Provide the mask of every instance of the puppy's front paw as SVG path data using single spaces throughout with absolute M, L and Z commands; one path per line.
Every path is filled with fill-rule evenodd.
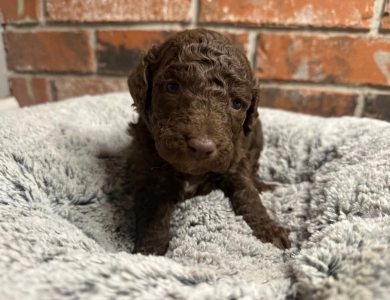
M 254 229 L 253 233 L 257 238 L 263 242 L 267 243 L 271 243 L 282 250 L 291 248 L 291 243 L 288 236 L 288 232 L 282 227 L 272 220 L 271 220 L 266 224 L 262 224 L 258 226 Z
M 145 255 L 156 255 L 161 256 L 165 254 L 168 248 L 170 242 L 166 242 L 162 243 L 159 241 L 154 241 L 148 240 L 150 241 L 136 241 L 135 244 L 134 248 L 132 252 L 134 254 L 139 253 Z

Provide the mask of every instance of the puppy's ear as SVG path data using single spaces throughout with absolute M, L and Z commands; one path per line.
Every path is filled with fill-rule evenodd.
M 128 83 L 129 91 L 134 101 L 134 105 L 136 109 L 139 114 L 144 114 L 148 108 L 151 102 L 152 75 L 150 68 L 150 64 L 154 57 L 154 51 L 157 46 L 153 46 L 141 59 L 138 64 L 136 68 L 130 75 L 127 82 Z
M 243 125 L 244 134 L 247 135 L 252 131 L 253 124 L 254 124 L 259 115 L 257 110 L 258 106 L 259 99 L 260 93 L 258 81 L 256 78 L 253 81 L 251 104 L 246 113 L 246 117 L 245 121 Z

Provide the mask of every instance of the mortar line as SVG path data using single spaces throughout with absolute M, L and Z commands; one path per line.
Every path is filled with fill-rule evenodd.
M 364 112 L 365 104 L 365 99 L 367 94 L 367 90 L 365 88 L 359 95 L 358 97 L 356 106 L 354 112 L 354 116 L 358 117 L 362 117 Z
M 47 6 L 46 0 L 41 0 L 41 15 L 42 13 L 41 18 L 39 24 L 41 25 L 45 25 L 45 26 L 47 25 L 46 16 L 47 13 L 46 8 L 46 4 Z
M 329 32 L 338 32 L 351 34 L 358 33 L 367 33 L 369 30 L 369 28 L 363 28 L 341 27 L 315 27 L 311 28 L 302 26 L 282 26 L 284 25 L 276 26 L 271 26 L 270 24 L 254 25 L 237 24 L 215 23 L 210 22 L 208 23 L 202 23 L 199 25 L 211 28 L 215 28 L 219 29 L 228 28 L 237 28 L 248 31 L 253 30 L 258 30 L 274 32 L 282 31 L 283 32 L 294 32 L 309 33 L 314 32 L 318 34 L 325 34 Z
M 380 27 L 381 27 L 381 21 L 382 17 L 385 7 L 388 3 L 387 4 L 387 0 L 376 0 L 374 5 L 374 9 L 373 16 L 371 20 L 369 35 L 378 35 Z
M 26 31 L 30 32 L 47 30 L 48 31 L 58 31 L 81 30 L 100 30 L 135 30 L 139 29 L 146 30 L 161 30 L 172 29 L 174 30 L 182 28 L 188 27 L 188 24 L 184 24 L 179 22 L 165 23 L 128 23 L 125 22 L 121 23 L 46 23 L 44 27 L 42 24 L 7 24 L 7 29 L 10 31 Z
M 54 82 L 52 81 L 54 80 L 48 79 L 49 85 L 51 96 L 52 101 L 57 101 L 58 99 L 58 92 Z
M 7 69 L 7 52 L 5 47 L 5 43 L 3 37 L 3 27 L 0 27 L 0 65 L 2 69 L 0 70 L 1 76 L 0 74 L 0 79 L 1 83 L 0 84 L 4 90 L 2 91 L 1 92 L 1 96 L 9 96 L 11 93 L 11 89 L 10 84 L 8 80 L 8 76 L 6 71 Z
M 247 56 L 249 61 L 253 71 L 254 69 L 255 71 L 256 63 L 256 55 L 257 43 L 258 33 L 255 31 L 250 31 L 248 37 L 248 51 Z
M 200 13 L 200 0 L 192 0 L 191 3 L 190 16 L 191 14 L 191 21 L 188 27 L 192 29 L 192 28 L 196 28 L 198 26 L 198 22 Z
M 70 73 L 54 72 L 41 72 L 43 71 L 35 72 L 27 72 L 21 73 L 10 70 L 8 70 L 7 75 L 9 78 L 20 77 L 30 76 L 37 77 L 44 77 L 48 79 L 48 80 L 63 79 L 71 78 L 88 79 L 97 79 L 110 80 L 119 79 L 127 80 L 127 76 L 125 75 L 109 74 L 87 73 L 76 73 L 68 72 Z
M 381 93 L 390 94 L 390 88 L 386 87 L 383 87 L 364 85 L 357 86 L 345 84 L 337 84 L 339 85 L 323 83 L 325 84 L 318 83 L 302 82 L 271 81 L 260 81 L 260 87 L 270 88 L 291 89 L 303 89 L 324 90 L 328 91 L 349 92 L 357 92 L 370 91 L 370 93 Z
M 94 74 L 95 72 L 96 74 L 98 69 L 97 62 L 97 37 L 96 39 L 97 31 L 94 29 L 90 31 L 90 43 L 92 48 L 93 54 L 93 60 L 92 65 Z
M 47 23 L 44 27 L 42 24 L 4 24 L 5 31 L 14 32 L 27 32 L 50 31 L 57 31 L 62 32 L 76 30 L 124 30 L 167 31 L 174 31 L 192 28 L 192 24 L 174 23 L 170 23 L 130 24 L 123 23 L 119 24 L 78 24 L 62 24 Z M 322 30 L 317 28 L 317 29 L 310 30 L 297 28 L 279 28 L 253 27 L 240 27 L 230 26 L 222 27 L 203 24 L 197 24 L 198 27 L 234 33 L 244 33 L 253 31 L 278 34 L 292 34 L 312 36 L 318 35 L 331 36 L 343 36 L 347 35 L 352 36 L 364 36 L 370 33 L 366 30 L 357 30 L 351 31 L 339 29 L 334 30 L 330 29 Z M 388 29 L 382 29 L 375 36 L 388 38 L 390 30 Z
M 194 25 L 194 22 L 187 23 L 181 22 L 132 22 L 110 23 L 104 23 L 46 23 L 44 27 L 40 24 L 7 24 L 7 30 L 18 31 L 28 31 L 53 30 L 63 31 L 75 29 L 81 30 L 86 29 L 119 30 L 169 30 L 186 29 Z M 201 23 L 197 22 L 196 25 L 200 27 L 222 31 L 239 32 L 246 32 L 257 31 L 277 33 L 291 33 L 315 35 L 323 34 L 321 35 L 361 35 L 369 33 L 369 29 L 335 28 L 314 28 L 312 29 L 296 27 L 277 27 L 273 28 L 265 26 L 261 26 L 257 27 L 253 26 L 246 26 L 223 24 Z
M 344 85 L 337 85 L 339 86 L 327 84 L 308 83 L 298 82 L 294 83 L 290 82 L 286 83 L 282 82 L 266 82 L 260 81 L 260 86 L 266 88 L 274 88 L 290 90 L 301 89 L 319 90 L 326 91 L 334 91 L 342 93 L 358 92 L 363 92 L 364 87 L 356 87 Z

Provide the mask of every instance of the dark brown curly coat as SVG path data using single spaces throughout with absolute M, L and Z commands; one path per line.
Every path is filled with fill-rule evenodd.
M 167 40 L 163 44 L 151 48 L 128 79 L 129 89 L 139 116 L 138 123 L 130 125 L 130 133 L 133 137 L 130 159 L 130 179 L 135 201 L 136 225 L 136 233 L 134 253 L 154 254 L 161 255 L 168 249 L 170 218 L 176 203 L 197 195 L 204 195 L 215 189 L 221 189 L 229 197 L 235 213 L 242 216 L 252 229 L 255 236 L 263 242 L 269 242 L 282 249 L 291 247 L 287 232 L 268 216 L 267 212 L 260 199 L 259 193 L 270 187 L 260 182 L 257 174 L 258 162 L 263 145 L 262 130 L 257 111 L 259 89 L 246 56 L 219 33 L 203 29 L 181 31 Z

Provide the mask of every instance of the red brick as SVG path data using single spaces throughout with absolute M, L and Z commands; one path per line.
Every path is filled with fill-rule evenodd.
M 259 106 L 263 107 L 267 107 L 280 109 L 297 112 L 314 115 L 318 115 L 328 117 L 333 116 L 354 115 L 354 111 L 360 94 L 352 92 L 333 92 L 321 90 L 297 89 L 271 88 L 264 87 L 261 89 Z
M 225 36 L 229 38 L 232 42 L 234 44 L 239 48 L 246 54 L 248 53 L 248 48 L 249 46 L 248 41 L 249 35 L 246 33 L 239 34 L 227 33 L 222 32 Z
M 36 104 L 44 103 L 52 101 L 52 98 L 49 81 L 45 78 L 33 78 L 29 76 L 24 77 L 14 78 L 10 78 L 10 83 L 12 94 L 16 98 L 18 102 L 21 107 L 28 106 Z
M 367 117 L 390 121 L 390 94 L 368 94 L 365 100 L 365 106 L 363 114 L 364 117 Z
M 169 32 L 153 31 L 136 31 L 114 30 L 112 31 L 99 31 L 97 35 L 97 42 L 98 44 L 97 49 L 98 71 L 99 73 L 112 74 L 127 74 L 132 70 L 133 70 L 138 62 L 142 52 L 147 50 L 154 44 L 159 44 L 170 34 Z
M 9 69 L 20 71 L 38 71 L 61 72 L 93 72 L 94 53 L 90 44 L 90 32 L 86 31 L 65 31 L 57 32 L 51 31 L 29 32 L 11 32 L 9 31 L 5 33 L 5 43 L 7 51 L 7 60 Z
M 321 82 L 336 83 L 367 84 L 389 86 L 390 82 L 390 38 L 382 37 L 347 35 L 342 36 L 291 34 L 262 33 L 259 37 L 257 52 L 256 73 L 261 79 L 272 80 L 287 80 Z
M 322 1 L 308 0 L 269 0 L 265 1 L 259 0 L 201 0 L 201 6 L 200 21 L 207 23 L 220 23 L 233 24 L 256 25 L 293 26 L 338 27 L 363 28 L 369 28 L 372 16 L 375 0 L 326 0 Z
M 134 69 L 142 53 L 146 51 L 154 44 L 158 44 L 164 41 L 168 36 L 174 33 L 173 32 L 161 31 L 117 30 L 104 30 L 97 33 L 97 49 L 98 71 L 103 74 L 121 74 L 126 75 Z M 248 46 L 248 34 L 246 33 L 239 34 L 227 33 L 223 33 L 243 51 L 247 54 Z
M 88 94 L 93 95 L 98 94 L 102 94 L 112 92 L 117 92 L 128 91 L 127 83 L 127 79 L 125 77 L 121 79 L 113 79 L 91 78 L 71 78 L 55 79 L 53 82 L 56 93 L 56 99 L 61 100 L 66 99 L 72 97 L 80 96 Z
M 40 0 L 0 0 L 0 19 L 0 23 L 33 23 L 38 21 L 41 17 L 41 5 Z M 2 20 L 1 18 L 2 14 Z
M 191 0 L 168 0 L 164 1 L 158 0 L 149 0 L 145 1 L 135 0 L 84 0 L 80 1 L 68 0 L 47 0 L 47 12 L 49 20 L 54 21 L 95 22 L 118 22 L 173 21 L 188 21 L 191 4 Z

